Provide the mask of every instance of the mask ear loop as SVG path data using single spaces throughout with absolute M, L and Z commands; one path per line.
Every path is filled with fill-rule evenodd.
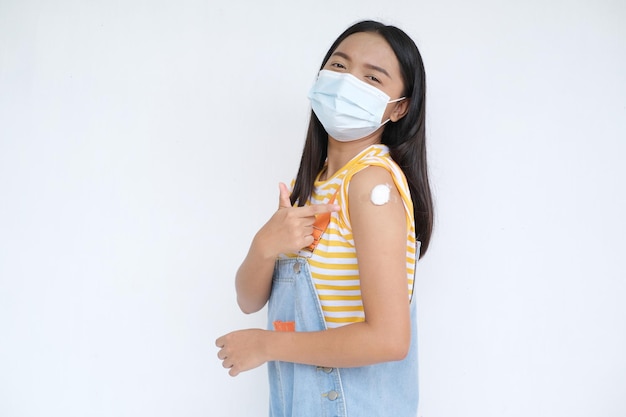
M 387 105 L 388 104 L 395 103 L 406 99 L 406 97 L 402 97 L 400 98 L 388 101 Z M 388 119 L 381 123 L 381 126 L 385 125 L 386 123 L 390 121 L 390 119 Z

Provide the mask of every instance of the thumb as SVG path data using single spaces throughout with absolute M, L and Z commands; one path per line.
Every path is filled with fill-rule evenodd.
M 290 192 L 286 185 L 280 181 L 279 186 L 280 193 L 279 200 L 279 208 L 288 207 L 292 207 L 292 205 L 290 199 Z

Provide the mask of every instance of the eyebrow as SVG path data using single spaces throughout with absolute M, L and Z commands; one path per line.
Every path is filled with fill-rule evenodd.
M 388 72 L 383 68 L 375 65 L 367 63 L 363 65 L 368 68 L 382 73 L 388 77 L 388 78 L 392 79 L 392 78 Z M 340 51 L 336 51 L 331 55 L 336 55 L 341 57 L 349 61 L 351 61 L 350 57 L 345 53 Z

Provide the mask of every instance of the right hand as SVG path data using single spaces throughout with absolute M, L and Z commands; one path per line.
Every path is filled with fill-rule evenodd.
M 259 250 L 269 258 L 274 258 L 281 253 L 293 253 L 313 243 L 313 225 L 315 221 L 315 215 L 328 212 L 337 212 L 341 208 L 336 204 L 321 204 L 298 207 L 292 207 L 290 200 L 290 193 L 287 187 L 284 183 L 279 183 L 280 194 L 279 195 L 279 207 L 277 211 L 259 231 L 255 237 L 255 242 L 258 246 Z

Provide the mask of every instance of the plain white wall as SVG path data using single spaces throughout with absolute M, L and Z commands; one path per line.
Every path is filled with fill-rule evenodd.
M 306 95 L 324 53 L 338 34 L 357 19 L 374 18 L 404 28 L 419 44 L 427 69 L 430 166 L 437 209 L 435 237 L 419 272 L 421 417 L 626 416 L 626 267 L 624 263 L 626 151 L 626 5 L 620 1 L 528 2 L 400 1 L 243 2 L 165 1 L 48 2 L 0 0 L 0 416 L 263 416 L 267 408 L 267 386 L 264 366 L 231 379 L 215 357 L 214 338 L 235 328 L 264 326 L 264 313 L 244 317 L 235 306 L 233 277 L 253 235 L 276 208 L 278 181 L 289 181 L 297 169 L 309 109 Z

